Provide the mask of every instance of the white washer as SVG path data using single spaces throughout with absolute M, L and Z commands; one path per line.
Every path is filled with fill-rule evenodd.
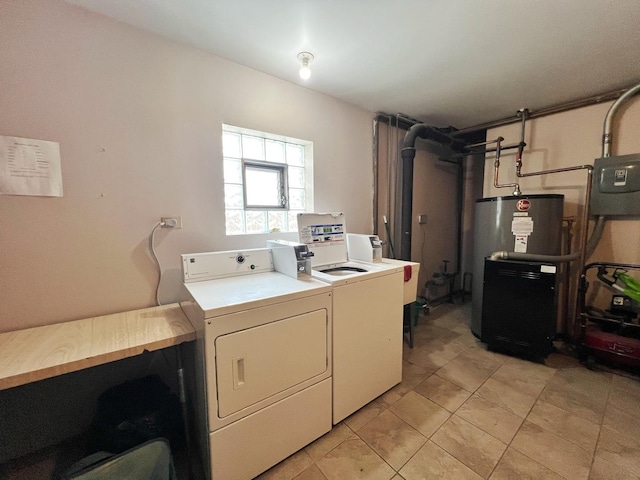
M 298 214 L 298 226 L 300 239 L 314 255 L 312 259 L 312 276 L 333 286 L 333 423 L 336 424 L 400 382 L 402 377 L 403 317 L 403 265 L 387 263 L 370 264 L 348 260 L 345 240 L 346 236 L 344 214 L 340 213 L 314 214 Z
M 331 286 L 307 276 L 298 280 L 274 271 L 271 249 L 259 249 L 182 255 L 184 283 L 190 299 L 182 303 L 183 309 L 196 329 L 196 427 L 205 469 L 213 480 L 247 480 L 253 478 L 327 432 L 331 429 L 332 319 Z

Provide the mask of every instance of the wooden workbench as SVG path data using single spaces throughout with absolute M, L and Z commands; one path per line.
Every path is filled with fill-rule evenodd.
M 146 351 L 152 351 L 176 345 L 188 341 L 195 340 L 195 331 L 177 303 L 163 306 L 149 308 L 8 332 L 0 333 L 0 390 L 9 388 L 138 355 Z

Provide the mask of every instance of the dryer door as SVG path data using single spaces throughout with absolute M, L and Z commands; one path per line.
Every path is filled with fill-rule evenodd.
M 327 313 L 325 309 L 314 311 L 240 331 L 220 336 L 215 339 L 216 365 L 216 376 L 218 400 L 218 417 L 223 418 L 327 371 L 328 346 L 327 341 Z

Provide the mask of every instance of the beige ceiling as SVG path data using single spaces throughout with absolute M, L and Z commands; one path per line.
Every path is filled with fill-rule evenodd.
M 631 86 L 640 82 L 640 0 L 66 0 L 69 2 L 140 28 L 187 43 L 243 65 L 332 96 L 369 110 L 405 114 L 433 125 L 463 128 L 514 115 L 519 108 L 539 109 Z M 314 53 L 311 79 L 305 82 L 298 77 L 296 56 L 301 50 Z

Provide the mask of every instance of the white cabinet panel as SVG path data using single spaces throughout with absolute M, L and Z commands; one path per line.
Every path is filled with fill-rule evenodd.
M 248 416 L 211 434 L 210 439 L 212 480 L 249 480 L 276 464 L 312 441 L 331 430 L 331 380 L 327 379 L 277 403 Z
M 223 418 L 264 399 L 321 374 L 328 370 L 327 319 L 326 309 L 311 312 L 248 329 L 220 336 L 215 340 L 216 374 L 218 401 L 218 417 Z
M 401 272 L 334 288 L 333 309 L 333 381 L 334 385 L 333 400 L 333 424 L 337 423 L 401 381 L 402 375 L 403 311 L 403 276 Z

